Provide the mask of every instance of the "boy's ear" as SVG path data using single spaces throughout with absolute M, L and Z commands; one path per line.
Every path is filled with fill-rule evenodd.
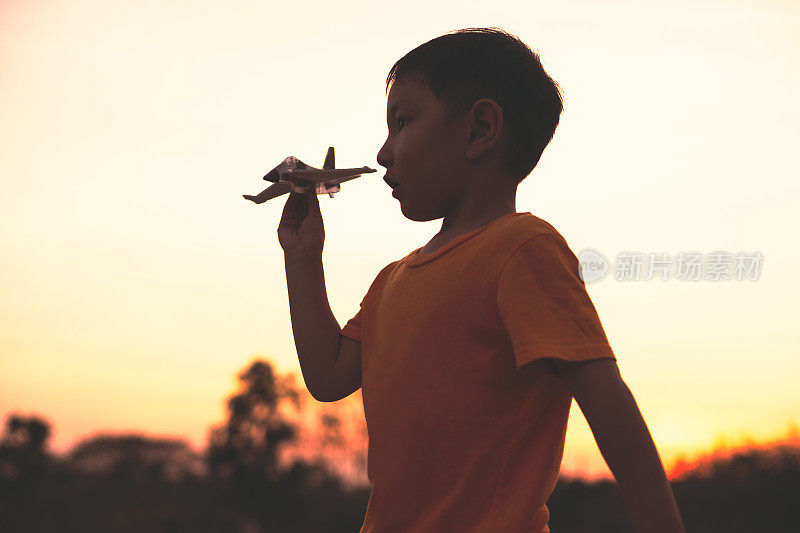
M 476 159 L 491 151 L 499 143 L 503 128 L 503 110 L 496 101 L 488 98 L 481 98 L 474 103 L 468 115 L 467 125 L 469 134 L 465 154 L 468 159 Z

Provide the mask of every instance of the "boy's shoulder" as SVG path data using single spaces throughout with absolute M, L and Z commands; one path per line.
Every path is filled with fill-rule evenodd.
M 564 236 L 551 224 L 545 220 L 531 213 L 527 212 L 510 217 L 493 227 L 491 232 L 483 242 L 479 252 L 480 260 L 486 262 L 486 266 L 490 268 L 499 264 L 501 269 L 514 257 L 523 257 L 527 261 L 534 261 L 538 264 L 550 262 L 556 262 L 560 264 L 571 264 L 577 260 Z
M 493 240 L 500 241 L 503 245 L 515 248 L 520 245 L 529 240 L 544 235 L 551 235 L 559 239 L 564 239 L 555 227 L 545 220 L 529 212 L 522 212 L 514 215 L 505 219 L 502 224 L 498 224 L 494 227 L 490 227 Z
M 506 227 L 513 230 L 517 233 L 524 234 L 529 234 L 533 236 L 546 233 L 552 233 L 559 234 L 555 227 L 545 220 L 529 212 L 521 212 L 514 214 L 517 216 L 509 217 Z

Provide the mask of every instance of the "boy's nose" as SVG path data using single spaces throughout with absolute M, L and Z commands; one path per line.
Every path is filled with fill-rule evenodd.
M 377 160 L 378 164 L 388 169 L 391 164 L 391 154 L 387 147 L 387 143 L 384 144 L 379 151 L 377 155 Z

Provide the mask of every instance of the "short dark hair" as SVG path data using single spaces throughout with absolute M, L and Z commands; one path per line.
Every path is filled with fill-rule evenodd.
M 395 63 L 387 76 L 386 85 L 387 92 L 391 83 L 404 79 L 415 78 L 430 88 L 437 98 L 444 104 L 448 124 L 468 111 L 477 100 L 484 97 L 495 100 L 503 110 L 504 124 L 508 132 L 508 143 L 506 147 L 506 172 L 519 183 L 532 171 L 555 132 L 563 107 L 561 90 L 557 83 L 545 72 L 538 55 L 517 37 L 499 28 L 466 28 L 437 37 L 413 49 Z

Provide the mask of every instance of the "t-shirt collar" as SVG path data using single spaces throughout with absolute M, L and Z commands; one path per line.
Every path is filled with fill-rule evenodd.
M 457 236 L 449 242 L 430 254 L 420 254 L 422 247 L 417 248 L 404 258 L 405 265 L 409 267 L 416 267 L 430 262 L 447 253 L 458 246 L 479 234 L 488 228 L 505 220 L 522 215 L 529 215 L 532 213 L 526 212 L 515 212 L 504 215 L 473 231 L 461 234 Z

